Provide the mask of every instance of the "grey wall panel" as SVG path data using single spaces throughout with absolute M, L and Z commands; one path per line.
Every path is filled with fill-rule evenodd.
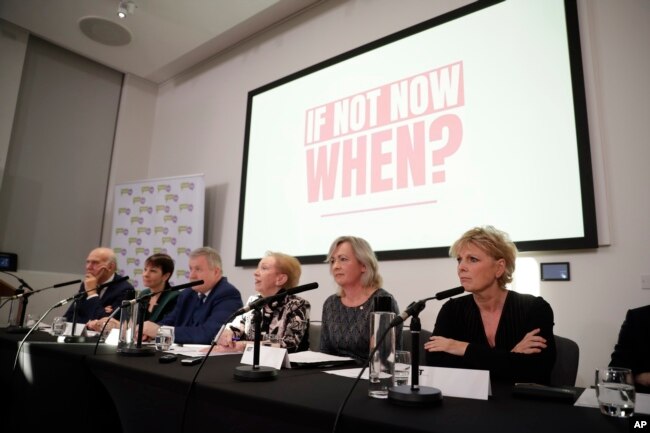
M 0 190 L 0 250 L 19 253 L 19 268 L 59 272 L 80 272 L 88 250 L 96 246 L 100 240 L 110 166 L 123 74 L 34 37 L 30 36 L 8 154 L 4 181 Z

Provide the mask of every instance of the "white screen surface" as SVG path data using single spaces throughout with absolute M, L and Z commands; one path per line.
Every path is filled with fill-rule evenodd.
M 511 0 L 468 13 L 453 13 L 412 30 L 382 40 L 250 93 L 238 245 L 238 262 L 255 261 L 270 249 L 302 257 L 323 256 L 332 240 L 343 234 L 365 237 L 379 254 L 389 251 L 392 258 L 408 257 L 414 251 L 441 255 L 454 240 L 472 226 L 490 224 L 508 232 L 516 242 L 528 242 L 540 249 L 558 248 L 558 240 L 581 239 L 574 247 L 595 244 L 584 223 L 594 216 L 585 214 L 584 158 L 589 146 L 579 140 L 564 3 L 560 1 Z

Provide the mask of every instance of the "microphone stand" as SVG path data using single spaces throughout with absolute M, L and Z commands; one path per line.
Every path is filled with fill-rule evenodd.
M 25 314 L 28 302 L 28 295 L 32 294 L 34 291 L 23 279 L 15 275 L 8 272 L 2 272 L 17 279 L 20 283 L 19 287 L 15 290 L 15 295 L 23 295 L 22 297 L 24 298 L 23 303 L 19 301 L 19 305 L 20 313 L 18 322 L 16 326 L 9 326 L 5 332 L 15 334 L 23 334 L 28 332 L 31 328 L 22 326 L 24 325 Z M 10 318 L 13 308 L 13 302 L 10 310 L 9 315 Z M 29 289 L 31 292 L 25 292 L 25 288 Z
M 106 342 L 102 338 L 102 337 L 107 326 L 110 321 L 123 307 L 127 301 L 123 301 L 123 304 L 114 310 L 108 317 L 104 324 L 99 333 L 99 339 L 96 341 L 94 349 L 93 356 L 97 354 L 98 347 L 100 342 Z M 118 326 L 118 330 L 119 332 L 119 328 Z
M 390 387 L 388 393 L 388 399 L 393 403 L 406 406 L 431 406 L 441 404 L 443 399 L 441 391 L 437 388 L 424 386 L 419 386 L 419 356 L 420 346 L 419 339 L 421 328 L 421 323 L 418 316 L 421 309 L 413 314 L 410 322 L 411 342 L 411 385 L 402 385 Z M 424 302 L 421 307 L 424 308 Z
M 28 332 L 32 328 L 23 326 L 25 317 L 26 310 L 28 303 L 29 296 L 35 292 L 25 292 L 22 285 L 16 289 L 16 294 L 24 295 L 20 298 L 24 300 L 21 303 L 19 299 L 20 314 L 19 319 L 17 325 L 8 327 L 6 332 L 12 334 L 23 334 Z M 9 314 L 11 317 L 11 309 Z
M 28 304 L 29 297 L 37 293 L 47 290 L 81 282 L 81 280 L 77 280 L 64 283 L 60 283 L 36 290 L 31 289 L 21 278 L 21 286 L 17 289 L 15 289 L 15 294 L 6 301 L 12 301 L 18 299 L 23 299 L 22 307 L 19 324 L 18 326 L 9 327 L 6 332 L 16 334 L 28 332 L 31 328 L 30 326 L 24 327 L 25 312 Z M 25 292 L 23 288 L 23 284 L 31 290 L 30 292 Z M 0 307 L 4 306 L 3 302 Z M 9 314 L 11 317 L 11 310 Z
M 29 330 L 23 338 L 19 344 L 17 349 L 16 356 L 14 360 L 13 369 L 12 371 L 15 372 L 19 361 L 22 348 L 27 338 L 31 335 L 34 330 L 37 330 L 39 325 L 48 314 L 55 308 L 61 306 L 59 302 L 48 309 L 35 323 Z
M 72 309 L 73 307 L 72 324 L 72 329 L 71 331 L 72 335 L 64 337 L 64 343 L 87 343 L 85 342 L 95 343 L 100 337 L 90 337 L 82 335 L 75 335 L 76 328 L 77 324 L 77 314 L 78 300 L 82 298 L 74 298 Z M 85 329 L 83 329 L 81 334 L 85 333 Z M 87 296 L 84 292 L 84 297 Z
M 72 336 L 74 337 L 75 332 L 77 323 L 77 315 L 78 299 L 75 298 L 73 302 L 72 309 L 73 309 L 72 320 Z
M 276 379 L 278 374 L 278 370 L 274 368 L 259 365 L 260 352 L 261 326 L 261 320 L 262 316 L 261 307 L 253 310 L 253 323 L 255 331 L 254 333 L 253 356 L 253 365 L 244 365 L 236 367 L 234 374 L 235 379 L 242 381 L 268 381 Z

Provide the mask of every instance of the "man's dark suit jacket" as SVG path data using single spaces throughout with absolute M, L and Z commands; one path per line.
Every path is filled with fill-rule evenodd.
M 110 285 L 102 290 L 101 296 L 96 296 L 82 299 L 77 301 L 77 312 L 76 323 L 81 324 L 86 323 L 91 320 L 96 320 L 110 315 L 110 311 L 106 312 L 105 308 L 110 305 L 114 312 L 121 304 L 122 300 L 127 299 L 132 299 L 134 296 L 134 289 L 127 279 Z M 72 322 L 75 303 L 72 303 L 68 309 L 65 315 L 68 322 Z M 85 293 L 85 287 L 82 282 L 78 293 Z M 115 274 L 113 278 L 116 279 L 120 276 Z
M 630 368 L 634 375 L 645 372 L 650 372 L 650 305 L 628 310 L 626 317 L 621 327 L 619 335 L 618 341 L 611 356 L 610 366 Z M 636 385 L 637 392 L 650 393 L 650 387 L 640 385 Z
M 219 282 L 215 285 L 204 302 L 200 302 L 198 292 L 191 289 L 184 289 L 179 295 L 174 310 L 157 323 L 161 325 L 175 326 L 175 342 L 183 344 L 210 344 L 223 324 L 229 319 L 231 314 L 243 306 L 240 292 L 234 286 L 228 282 L 226 277 L 222 277 Z

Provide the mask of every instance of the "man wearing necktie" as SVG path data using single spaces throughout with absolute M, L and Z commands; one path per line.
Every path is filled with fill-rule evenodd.
M 175 308 L 161 320 L 156 323 L 148 321 L 144 323 L 143 334 L 153 340 L 160 326 L 173 326 L 175 330 L 175 343 L 188 344 L 210 344 L 223 324 L 230 316 L 234 312 L 243 306 L 240 292 L 222 275 L 222 264 L 221 259 L 217 251 L 209 247 L 202 247 L 191 252 L 189 260 L 190 274 L 190 281 L 203 280 L 204 283 L 182 291 L 179 296 Z

